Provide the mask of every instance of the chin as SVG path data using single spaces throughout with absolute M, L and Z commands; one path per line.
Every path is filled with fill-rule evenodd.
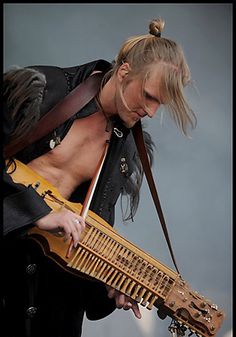
M 140 118 L 131 118 L 131 116 L 129 116 L 125 115 L 127 116 L 123 116 L 127 118 L 125 118 L 119 117 L 122 119 L 123 123 L 124 124 L 126 128 L 131 128 L 136 124 L 139 119 Z
M 125 128 L 129 128 L 129 129 L 133 127 L 136 123 L 137 122 L 131 122 L 127 123 L 125 123 L 123 124 L 127 127 Z

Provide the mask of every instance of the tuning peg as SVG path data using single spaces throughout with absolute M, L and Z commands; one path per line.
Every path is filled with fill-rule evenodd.
M 206 302 L 201 302 L 200 305 L 201 308 L 205 308 L 206 304 Z
M 191 335 L 196 333 L 196 331 L 192 329 L 189 329 L 190 333 L 189 336 L 191 336 Z
M 194 317 L 197 318 L 201 316 L 201 312 L 200 311 L 196 311 L 198 312 L 194 313 Z
M 215 330 L 215 326 L 213 324 L 210 328 L 211 331 L 214 331 Z

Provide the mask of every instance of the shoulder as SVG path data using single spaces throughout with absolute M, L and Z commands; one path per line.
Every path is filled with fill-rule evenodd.
M 62 67 L 50 65 L 35 65 L 26 68 L 32 68 L 37 70 L 45 75 L 46 81 L 46 88 L 45 86 L 43 101 L 41 107 L 41 115 L 43 115 L 53 107 L 57 102 L 63 98 L 72 90 L 89 76 L 90 76 L 92 72 L 97 71 L 107 72 L 112 67 L 110 62 L 100 59 L 83 64 L 70 67 Z
M 77 81 L 81 82 L 87 78 L 91 73 L 95 71 L 99 71 L 106 72 L 111 69 L 112 65 L 111 63 L 107 61 L 102 59 L 97 60 L 86 63 L 68 67 L 62 67 L 54 65 L 37 65 L 29 66 L 26 68 L 34 69 L 44 74 L 46 77 L 47 82 L 52 82 L 56 83 L 57 80 L 61 80 L 64 76 L 65 80 L 68 76 L 73 77 L 77 77 Z

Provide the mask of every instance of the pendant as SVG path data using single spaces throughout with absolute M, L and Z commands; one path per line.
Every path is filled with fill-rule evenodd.
M 49 145 L 50 148 L 52 149 L 56 148 L 54 147 L 58 145 L 61 143 L 61 140 L 59 136 L 56 137 L 50 140 Z
M 128 173 L 128 165 L 126 161 L 126 158 L 122 157 L 120 161 L 120 172 L 125 175 Z
M 49 146 L 52 150 L 53 148 L 54 150 L 56 143 L 54 139 L 51 139 L 49 143 Z

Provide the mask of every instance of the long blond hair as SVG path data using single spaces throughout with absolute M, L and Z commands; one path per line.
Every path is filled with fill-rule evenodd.
M 189 68 L 184 55 L 183 49 L 175 42 L 169 39 L 161 37 L 161 33 L 164 27 L 164 21 L 160 18 L 151 21 L 149 25 L 149 34 L 131 37 L 124 42 L 115 60 L 114 66 L 112 70 L 112 74 L 116 73 L 121 64 L 125 62 L 129 63 L 131 70 L 131 76 L 142 76 L 144 81 L 146 80 L 151 70 L 158 65 L 162 67 L 161 89 L 164 94 L 165 100 L 164 106 L 166 107 L 174 121 L 184 134 L 187 135 L 187 127 L 190 125 L 193 129 L 196 125 L 196 117 L 189 105 L 184 94 L 184 88 L 186 85 L 191 83 L 191 76 Z

